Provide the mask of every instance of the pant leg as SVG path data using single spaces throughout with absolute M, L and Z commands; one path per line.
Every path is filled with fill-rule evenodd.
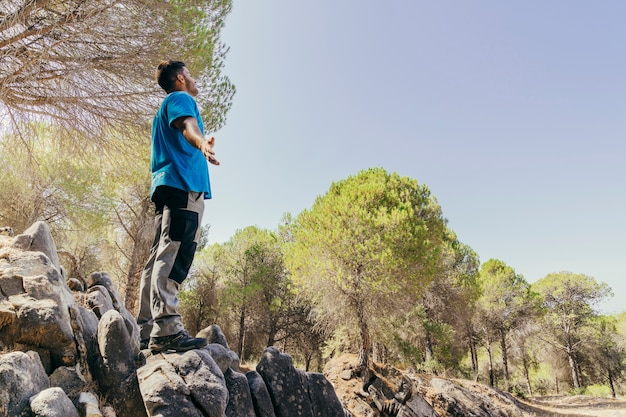
M 151 337 L 159 337 L 175 334 L 183 330 L 182 318 L 179 311 L 178 294 L 180 285 L 187 276 L 194 257 L 200 233 L 200 225 L 204 209 L 203 193 L 186 192 L 169 187 L 158 187 L 163 189 L 157 191 L 164 202 L 161 224 L 161 234 L 152 270 L 150 292 L 150 303 L 153 322 Z
M 153 324 L 151 309 L 150 293 L 152 276 L 155 261 L 161 235 L 162 212 L 162 208 L 157 207 L 155 219 L 155 236 L 150 250 L 150 254 L 141 276 L 139 296 L 139 310 L 137 318 L 137 322 L 140 330 L 140 340 L 148 339 L 152 330 Z

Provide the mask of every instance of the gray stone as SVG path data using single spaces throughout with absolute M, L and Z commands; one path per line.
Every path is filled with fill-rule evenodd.
M 255 371 L 249 371 L 245 374 L 248 381 L 255 412 L 257 417 L 276 417 L 273 406 L 272 401 L 264 381 L 259 373 Z
M 237 372 L 240 372 L 240 368 L 241 362 L 239 356 L 233 351 L 229 351 L 229 352 L 231 359 L 231 363 L 230 368 Z
M 0 398 L 0 410 L 2 417 L 30 417 L 29 402 L 30 397 L 48 388 L 49 388 L 49 381 L 43 366 L 38 355 L 34 352 L 12 352 L 0 356 Z
M 108 274 L 104 272 L 91 273 L 87 281 L 88 285 L 86 304 L 100 317 L 108 310 L 114 309 L 120 313 L 124 319 L 125 324 L 130 335 L 131 344 L 135 352 L 139 353 L 139 329 L 135 318 L 125 307 L 117 290 Z
M 306 374 L 308 382 L 308 391 L 314 417 L 344 417 L 343 407 L 335 392 L 334 388 L 324 375 L 320 373 L 310 372 Z
M 274 407 L 275 413 L 277 417 L 313 417 L 313 413 L 311 404 L 305 383 L 307 379 L 304 373 L 294 368 L 292 359 L 290 355 L 282 353 L 275 347 L 269 347 L 264 351 L 263 355 L 256 368 L 263 379 L 271 396 Z
M 400 410 L 397 417 L 409 417 L 413 416 L 426 417 L 440 417 L 437 413 L 427 401 L 422 397 L 418 395 L 415 395 L 409 399 Z
M 146 408 L 149 416 L 172 417 L 187 416 L 196 417 L 223 417 L 227 406 L 229 396 L 223 374 L 206 350 L 199 349 L 180 353 L 173 353 L 153 355 L 147 358 L 147 364 L 138 370 L 139 384 Z
M 1 271 L 2 281 L 11 281 L 11 277 L 20 277 L 22 293 L 12 295 L 6 303 L 2 302 L 2 317 L 1 336 L 4 347 L 21 346 L 20 349 L 33 349 L 39 352 L 43 349 L 48 349 L 53 367 L 60 365 L 71 365 L 75 363 L 76 355 L 72 326 L 68 309 L 74 302 L 71 292 L 57 270 L 52 266 L 48 257 L 39 252 L 16 252 L 10 259 L 9 263 L 3 262 Z M 19 286 L 11 287 L 17 291 Z
M 202 330 L 196 335 L 196 337 L 205 338 L 208 340 L 208 343 L 216 343 L 221 345 L 228 350 L 230 350 L 229 346 L 225 337 L 221 329 L 217 324 L 214 324 Z
M 11 303 L 0 299 L 0 331 L 3 327 L 12 325 L 15 321 L 16 317 L 16 314 Z
M 89 308 L 95 313 L 98 318 L 101 318 L 106 312 L 114 309 L 112 300 L 109 293 L 105 287 L 100 285 L 96 285 L 89 288 L 87 292 L 86 303 Z
M 101 389 L 115 409 L 121 415 L 127 415 L 140 416 L 145 414 L 137 378 L 136 356 L 131 344 L 130 337 L 123 318 L 117 310 L 109 310 L 101 318 L 98 328 L 98 344 L 101 360 L 94 368 L 94 375 Z
M 30 398 L 30 405 L 32 413 L 34 417 L 79 417 L 78 411 L 75 407 L 72 402 L 61 388 L 57 387 L 52 387 L 41 392 Z
M 220 344 L 214 343 L 210 343 L 205 348 L 209 353 L 216 363 L 222 372 L 225 373 L 227 369 L 231 368 L 232 360 L 232 356 L 230 355 L 230 351 Z
M 36 251 L 41 252 L 47 256 L 47 257 L 58 271 L 60 268 L 60 264 L 55 243 L 50 232 L 49 226 L 45 222 L 39 221 L 32 225 L 20 235 L 16 236 L 12 246 L 18 248 L 29 251 Z
M 87 284 L 89 289 L 96 285 L 104 287 L 107 291 L 112 301 L 113 308 L 114 308 L 119 312 L 124 306 L 123 302 L 112 280 L 109 275 L 105 272 L 93 272 L 87 280 Z
M 79 373 L 75 367 L 69 367 L 61 366 L 54 370 L 54 371 L 49 378 L 51 387 L 60 387 L 68 397 L 71 400 L 75 399 L 82 391 L 87 391 L 88 385 L 83 376 Z
M 12 274 L 4 269 L 0 271 L 0 293 L 4 297 L 2 298 L 25 293 L 23 285 L 23 276 Z
M 99 408 L 99 404 L 98 399 L 94 393 L 90 392 L 81 392 L 74 402 L 75 405 L 78 410 L 81 417 L 99 417 L 103 416 L 103 415 Z
M 229 395 L 229 401 L 225 413 L 226 417 L 256 417 L 256 416 L 250 390 L 246 376 L 240 373 L 236 372 L 229 368 L 224 375 Z
M 117 414 L 113 408 L 109 406 L 104 406 L 103 408 L 102 406 L 102 411 L 103 417 L 117 417 Z
M 72 291 L 79 292 L 83 292 L 85 291 L 84 287 L 82 283 L 79 279 L 75 278 L 71 278 L 67 280 L 68 286 Z

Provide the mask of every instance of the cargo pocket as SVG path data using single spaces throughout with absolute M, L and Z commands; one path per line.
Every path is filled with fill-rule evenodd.
M 180 284 L 186 278 L 194 258 L 197 244 L 194 240 L 199 225 L 198 217 L 198 213 L 182 210 L 171 210 L 170 236 L 171 240 L 176 242 L 180 242 L 180 246 L 174 261 L 174 264 L 169 277 Z

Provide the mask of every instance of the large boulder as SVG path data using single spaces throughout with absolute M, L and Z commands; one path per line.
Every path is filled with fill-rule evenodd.
M 269 347 L 264 351 L 263 355 L 256 368 L 257 372 L 261 375 L 267 387 L 274 406 L 275 413 L 277 417 L 313 417 L 312 408 L 305 383 L 306 377 L 302 371 L 295 369 L 291 356 L 280 352 L 276 347 Z
M 229 395 L 229 401 L 225 413 L 226 417 L 257 417 L 255 411 L 248 382 L 246 376 L 229 368 L 224 375 Z
M 324 375 L 320 373 L 311 372 L 306 373 L 308 384 L 308 391 L 312 406 L 313 416 L 318 417 L 343 417 L 344 415 L 343 407 L 336 394 L 332 385 Z
M 61 388 L 57 387 L 53 387 L 42 391 L 30 398 L 30 407 L 34 417 L 80 417 L 78 411 L 72 402 Z
M 61 270 L 56 245 L 52 236 L 48 224 L 42 221 L 37 221 L 21 234 L 15 237 L 12 244 L 13 247 L 26 251 L 43 252 L 51 262 L 53 266 L 59 271 Z
M 251 370 L 246 373 L 246 376 L 250 390 L 254 408 L 257 417 L 276 417 L 271 399 L 266 385 L 261 376 L 257 371 Z
M 0 335 L 1 347 L 24 351 L 33 350 L 39 352 L 46 364 L 46 369 L 50 371 L 59 366 L 70 366 L 76 364 L 77 354 L 70 308 L 75 303 L 71 293 L 60 273 L 51 263 L 49 258 L 41 252 L 13 251 L 0 258 L 0 293 L 5 294 L 7 298 L 0 301 Z
M 198 349 L 180 353 L 164 353 L 148 356 L 146 364 L 137 370 L 141 393 L 149 416 L 170 417 L 178 417 L 182 415 L 190 417 L 223 417 L 228 403 L 229 394 L 223 374 L 215 362 L 206 350 Z
M 33 396 L 46 389 L 49 388 L 49 382 L 46 372 L 36 352 L 12 352 L 0 356 L 0 400 L 0 417 L 31 417 L 30 410 L 29 399 Z
M 226 338 L 221 329 L 217 324 L 213 324 L 202 330 L 195 336 L 201 338 L 206 338 L 209 344 L 213 343 L 222 345 L 225 349 L 230 349 Z
M 88 292 L 92 291 L 94 287 L 98 287 L 98 291 L 102 293 L 104 298 L 108 301 L 110 300 L 112 306 L 123 318 L 129 334 L 130 335 L 131 345 L 136 353 L 138 353 L 140 349 L 139 344 L 139 329 L 134 316 L 126 309 L 122 300 L 110 276 L 105 272 L 93 272 L 89 277 L 87 281 L 88 287 Z M 101 313 L 104 314 L 105 310 Z
M 101 361 L 94 367 L 94 375 L 97 380 L 102 391 L 120 415 L 146 416 L 137 378 L 137 363 L 138 359 L 132 344 L 131 339 L 125 321 L 119 312 L 115 310 L 109 310 L 101 317 L 98 328 L 98 343 Z

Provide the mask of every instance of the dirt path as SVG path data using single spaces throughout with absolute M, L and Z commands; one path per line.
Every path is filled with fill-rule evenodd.
M 524 407 L 525 417 L 560 417 L 564 416 L 573 417 L 626 417 L 626 399 L 619 399 L 601 398 L 585 396 L 552 396 L 550 397 L 536 397 L 532 399 L 521 401 Z

